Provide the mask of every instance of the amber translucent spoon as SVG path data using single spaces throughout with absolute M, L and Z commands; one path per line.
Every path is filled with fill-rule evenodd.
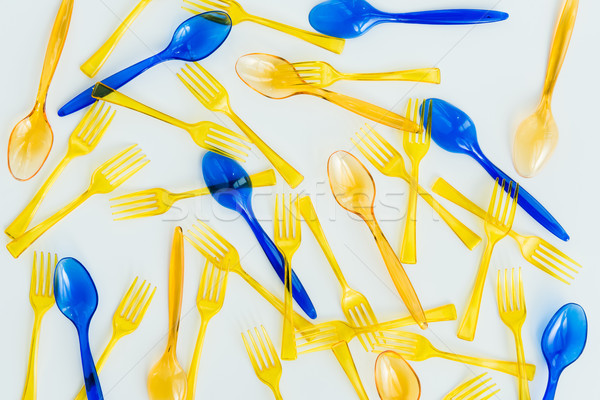
M 73 8 L 74 0 L 63 0 L 57 15 L 51 34 L 44 61 L 41 79 L 34 107 L 31 113 L 17 124 L 11 133 L 8 146 L 8 168 L 15 179 L 24 181 L 30 179 L 38 172 L 48 156 L 53 143 L 53 133 L 46 116 L 45 107 L 47 93 L 63 49 L 70 23 Z
M 421 387 L 419 379 L 412 367 L 397 353 L 393 351 L 383 351 L 377 358 L 375 366 L 375 380 L 378 393 L 381 400 L 419 400 L 421 393 Z

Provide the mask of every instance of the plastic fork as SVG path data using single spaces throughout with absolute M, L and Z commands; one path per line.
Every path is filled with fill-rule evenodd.
M 156 286 L 150 291 L 152 285 L 145 280 L 137 287 L 138 277 L 136 277 L 123 297 L 113 316 L 112 323 L 112 334 L 110 339 L 100 357 L 96 363 L 96 371 L 100 373 L 108 357 L 119 340 L 135 331 L 139 326 L 153 298 L 156 288 Z M 74 400 L 86 400 L 85 386 L 83 386 Z
M 333 345 L 341 341 L 348 343 L 355 337 L 368 334 L 379 333 L 374 340 L 370 337 L 366 337 L 370 348 L 364 347 L 367 351 L 375 349 L 375 344 L 380 342 L 377 339 L 382 331 L 384 331 L 413 325 L 417 324 L 412 317 L 408 316 L 403 318 L 365 326 L 353 326 L 341 321 L 330 321 L 316 325 L 310 328 L 304 329 L 297 331 L 296 344 L 300 354 L 315 352 L 329 349 Z M 450 321 L 456 319 L 456 310 L 454 304 L 451 304 L 424 311 L 428 322 Z
M 204 256 L 220 268 L 229 268 L 229 271 L 237 274 L 245 281 L 276 309 L 282 314 L 284 314 L 284 306 L 281 300 L 267 290 L 242 268 L 239 255 L 236 249 L 222 236 L 204 222 L 199 220 L 187 232 L 184 237 L 190 244 Z M 293 313 L 294 322 L 294 326 L 299 329 L 305 329 L 315 326 L 296 312 Z
M 145 156 L 136 145 L 132 145 L 104 163 L 93 172 L 90 183 L 87 189 L 73 201 L 44 221 L 32 228 L 22 235 L 10 242 L 7 247 L 12 256 L 16 258 L 36 240 L 44 233 L 72 211 L 92 196 L 96 194 L 106 194 L 111 192 L 123 183 L 149 163 Z
M 472 341 L 475 335 L 481 303 L 487 273 L 493 250 L 496 244 L 510 232 L 513 222 L 517 206 L 519 185 L 516 183 L 513 191 L 512 181 L 507 188 L 504 180 L 500 186 L 497 178 L 496 180 L 492 196 L 485 219 L 485 230 L 487 238 L 487 243 L 480 264 L 475 281 L 474 287 L 469 299 L 467 308 L 461 320 L 460 326 L 457 335 L 460 339 Z M 498 190 L 500 193 L 498 197 Z
M 366 326 L 377 324 L 377 318 L 371 306 L 365 296 L 361 293 L 349 286 L 333 253 L 325 235 L 311 200 L 309 196 L 302 196 L 299 201 L 300 205 L 300 213 L 315 237 L 327 259 L 342 289 L 342 293 L 341 308 L 348 322 L 357 327 Z M 370 341 L 367 334 L 360 334 L 359 340 L 364 348 L 368 350 L 366 340 Z
M 495 390 L 496 384 L 492 382 L 492 378 L 486 378 L 487 373 L 483 373 L 463 383 L 447 394 L 442 400 L 485 400 L 489 399 L 500 391 L 500 389 Z
M 403 136 L 403 147 L 411 162 L 411 178 L 409 188 L 409 195 L 408 208 L 401 248 L 401 262 L 414 265 L 417 261 L 416 246 L 416 229 L 417 207 L 418 181 L 418 174 L 420 162 L 428 152 L 431 140 L 431 107 L 429 106 L 427 112 L 429 116 L 426 129 L 423 132 L 423 119 L 419 119 L 419 111 L 425 116 L 425 103 L 420 103 L 419 100 L 415 100 L 414 112 L 412 106 L 412 100 L 409 99 L 407 106 L 406 117 L 411 118 L 411 110 L 413 115 L 412 120 L 421 126 L 421 130 L 417 133 L 406 131 Z
M 352 138 L 351 140 L 364 157 L 383 174 L 387 176 L 401 178 L 410 184 L 411 178 L 406 170 L 403 158 L 399 152 L 385 139 L 371 127 L 367 124 L 366 126 L 368 130 L 360 129 L 362 137 L 357 133 L 357 139 Z M 419 184 L 418 189 L 418 193 L 439 215 L 466 246 L 471 250 L 477 246 L 482 239 L 467 227 L 447 210 L 424 189 Z
M 426 68 L 401 71 L 378 73 L 341 73 L 328 63 L 321 61 L 307 61 L 305 62 L 298 62 L 292 64 L 297 71 L 299 75 L 305 82 L 320 88 L 325 88 L 340 80 L 380 81 L 411 81 L 440 84 L 440 70 L 437 68 Z
M 510 272 L 511 278 L 508 278 L 509 270 L 498 271 L 497 291 L 498 308 L 501 320 L 507 325 L 514 335 L 517 352 L 517 360 L 519 367 L 519 400 L 530 400 L 529 388 L 526 376 L 525 367 L 525 359 L 521 331 L 526 318 L 526 310 L 521 272 L 519 267 L 517 279 L 515 279 L 515 270 L 513 267 Z
M 55 300 L 53 290 L 53 282 L 54 268 L 58 260 L 56 253 L 54 256 L 54 263 L 52 263 L 52 257 L 50 253 L 47 254 L 45 263 L 44 253 L 40 252 L 40 259 L 38 265 L 37 254 L 34 251 L 34 258 L 33 263 L 29 297 L 31 305 L 34 311 L 34 322 L 32 332 L 32 336 L 29 353 L 26 381 L 22 398 L 24 400 L 33 400 L 37 399 L 37 352 L 39 345 L 39 339 L 42 319 L 46 312 L 55 305 Z
M 207 260 L 203 271 L 196 302 L 198 310 L 201 316 L 201 323 L 189 370 L 187 376 L 187 387 L 186 398 L 189 400 L 194 400 L 199 363 L 206 329 L 210 320 L 222 309 L 226 291 L 228 272 L 227 265 L 225 269 L 217 267 L 213 262 Z
M 495 370 L 501 372 L 515 376 L 518 376 L 519 367 L 518 363 L 455 354 L 441 351 L 434 347 L 426 337 L 410 332 L 394 330 L 384 332 L 384 343 L 376 345 L 378 350 L 386 350 L 390 349 L 396 351 L 405 359 L 411 361 L 423 361 L 435 357 L 442 358 L 462 363 Z M 533 380 L 536 368 L 534 364 L 525 364 L 527 380 Z
M 297 354 L 294 337 L 292 283 L 292 272 L 291 261 L 294 254 L 299 248 L 301 241 L 301 230 L 299 206 L 299 200 L 297 195 L 293 201 L 291 193 L 289 196 L 289 207 L 286 207 L 285 200 L 285 195 L 277 195 L 275 200 L 274 223 L 274 242 L 283 255 L 285 262 L 285 268 L 284 319 L 282 335 L 281 359 L 285 360 L 293 360 L 297 358 Z
M 188 132 L 193 140 L 198 146 L 208 150 L 225 156 L 243 162 L 247 154 L 244 150 L 249 150 L 250 148 L 247 144 L 247 139 L 243 136 L 211 121 L 203 121 L 193 124 L 187 123 L 153 109 L 98 82 L 92 94 L 94 98 L 101 99 L 107 102 L 122 106 L 147 115 L 180 128 Z
M 276 169 L 290 186 L 294 188 L 301 183 L 304 177 L 264 142 L 233 110 L 231 107 L 228 93 L 224 86 L 217 80 L 205 69 L 198 62 L 188 64 L 181 70 L 181 74 L 177 74 L 180 80 L 205 108 L 211 111 L 223 113 L 229 117 L 256 146 Z
M 277 400 L 283 400 L 279 388 L 279 384 L 282 373 L 282 368 L 280 360 L 269 336 L 262 324 L 260 332 L 256 326 L 254 329 L 254 333 L 249 329 L 246 335 L 242 333 L 242 338 L 247 352 L 257 377 L 272 390 L 274 395 Z
M 116 202 L 110 205 L 112 209 L 122 208 L 112 214 L 119 217 L 114 220 L 119 221 L 159 215 L 167 212 L 172 206 L 176 202 L 180 200 L 210 194 L 209 189 L 207 187 L 179 193 L 174 193 L 162 188 L 154 188 L 136 192 L 113 198 L 109 201 Z M 253 187 L 272 186 L 276 184 L 276 178 L 273 170 L 267 170 L 260 173 L 254 174 L 250 176 Z M 123 216 L 120 215 L 127 214 Z
M 182 8 L 195 14 L 208 11 L 216 10 L 222 10 L 227 12 L 231 18 L 233 25 L 245 21 L 251 21 L 293 36 L 337 54 L 341 54 L 346 40 L 304 30 L 247 13 L 240 4 L 233 0 L 184 0 L 184 5 Z
M 544 239 L 536 236 L 525 236 L 518 233 L 511 229 L 509 236 L 515 240 L 519 246 L 521 253 L 525 259 L 538 268 L 555 278 L 567 284 L 571 283 L 566 279 L 574 279 L 573 273 L 577 273 L 582 266 L 571 258 Z M 442 178 L 438 178 L 432 187 L 432 191 L 485 220 L 486 212 L 466 197 Z
M 10 237 L 14 239 L 25 232 L 45 196 L 55 181 L 65 168 L 74 158 L 86 155 L 93 151 L 110 125 L 116 112 L 111 112 L 110 106 L 105 107 L 105 104 L 96 102 L 88 111 L 74 130 L 69 139 L 67 152 L 63 158 L 58 164 L 50 175 L 42 185 L 28 204 L 9 226 L 6 228 L 5 233 Z

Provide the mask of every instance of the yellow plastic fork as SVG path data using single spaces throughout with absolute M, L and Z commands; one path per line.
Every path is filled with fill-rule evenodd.
M 571 283 L 566 279 L 574 279 L 573 273 L 578 273 L 581 265 L 551 244 L 547 241 L 537 236 L 525 236 L 518 233 L 511 229 L 509 236 L 515 240 L 519 246 L 522 256 L 533 265 L 555 278 L 567 284 Z M 438 178 L 432 187 L 432 191 L 483 219 L 486 217 L 486 212 L 466 197 L 442 178 Z
M 229 14 L 233 25 L 245 21 L 250 21 L 279 31 L 296 37 L 305 41 L 340 55 L 343 50 L 346 40 L 304 30 L 267 19 L 247 13 L 240 4 L 233 0 L 184 0 L 184 4 L 183 9 L 195 14 L 217 9 L 225 11 Z
M 56 253 L 54 256 L 54 263 L 52 263 L 52 256 L 48 252 L 45 263 L 44 253 L 40 253 L 40 260 L 38 265 L 37 258 L 37 253 L 34 253 L 34 257 L 29 297 L 31 305 L 34 311 L 34 321 L 28 361 L 27 374 L 22 400 L 37 400 L 37 353 L 42 319 L 45 314 L 55 303 L 53 288 L 54 275 L 53 270 L 58 260 Z
M 400 178 L 406 181 L 410 186 L 411 178 L 406 170 L 402 156 L 393 146 L 371 127 L 367 124 L 368 131 L 361 128 L 362 138 L 357 132 L 357 139 L 352 138 L 351 140 L 364 157 L 383 174 L 387 176 Z M 482 239 L 467 227 L 447 210 L 424 189 L 419 184 L 418 189 L 418 193 L 439 215 L 466 246 L 471 250 L 477 246 Z
M 114 347 L 123 337 L 132 333 L 138 328 L 153 298 L 156 288 L 155 287 L 150 291 L 152 285 L 144 280 L 136 290 L 138 277 L 136 277 L 124 296 L 121 301 L 113 316 L 112 323 L 112 334 L 110 339 L 100 357 L 96 363 L 96 371 L 100 373 L 107 359 Z M 85 386 L 83 386 L 74 400 L 86 400 Z
M 299 204 L 298 195 L 293 201 L 291 193 L 289 196 L 289 207 L 286 207 L 285 195 L 276 195 L 274 217 L 274 242 L 283 255 L 285 263 L 285 271 L 284 316 L 282 336 L 281 358 L 284 360 L 295 360 L 297 357 L 296 347 L 294 337 L 293 308 L 292 289 L 292 272 L 291 261 L 294 254 L 299 248 L 301 241 L 301 230 Z
M 121 208 L 120 210 L 112 212 L 114 216 L 118 216 L 114 221 L 119 221 L 159 215 L 167 212 L 176 201 L 206 195 L 210 193 L 207 187 L 179 193 L 174 193 L 162 188 L 154 188 L 136 192 L 113 198 L 109 201 L 116 203 L 111 204 L 111 208 Z M 253 187 L 272 186 L 276 184 L 276 178 L 273 170 L 267 170 L 260 173 L 254 174 L 250 176 Z M 122 216 L 124 214 L 128 215 Z
M 260 330 L 256 326 L 253 331 L 248 329 L 246 336 L 243 332 L 242 337 L 247 352 L 255 372 L 260 381 L 266 385 L 272 390 L 274 395 L 277 400 L 283 400 L 279 388 L 279 384 L 282 373 L 282 368 L 280 360 L 269 336 L 263 325 Z
M 492 196 L 485 219 L 485 230 L 487 238 L 487 243 L 480 264 L 475 281 L 474 287 L 469 299 L 468 305 L 461 321 L 457 336 L 461 339 L 472 341 L 475 335 L 481 303 L 487 273 L 493 250 L 498 241 L 505 237 L 511 230 L 517 206 L 519 184 L 515 184 L 514 191 L 512 181 L 507 187 L 504 180 L 500 186 L 497 178 L 496 180 Z
M 111 113 L 110 106 L 105 107 L 104 103 L 96 102 L 86 113 L 69 138 L 67 153 L 42 185 L 28 204 L 9 226 L 6 228 L 5 233 L 13 239 L 23 234 L 26 230 L 45 196 L 55 181 L 65 168 L 74 158 L 86 155 L 93 151 L 110 125 L 116 112 Z
M 518 376 L 519 367 L 517 362 L 513 362 L 496 360 L 455 354 L 441 351 L 434 347 L 426 337 L 410 332 L 396 330 L 384 331 L 384 340 L 382 344 L 376 346 L 378 351 L 389 350 L 393 350 L 397 352 L 405 359 L 411 361 L 423 361 L 435 357 L 443 358 L 449 360 L 494 370 L 515 376 Z M 528 380 L 533 380 L 536 368 L 533 364 L 526 364 L 526 372 Z
M 226 156 L 238 161 L 244 162 L 248 154 L 243 150 L 249 150 L 250 148 L 247 144 L 247 139 L 243 136 L 211 121 L 203 121 L 193 124 L 187 123 L 151 108 L 131 98 L 98 82 L 93 92 L 92 96 L 110 103 L 125 107 L 147 115 L 180 128 L 188 132 L 193 140 L 198 146 L 210 151 Z
M 198 220 L 186 234 L 185 239 L 197 250 L 205 257 L 210 260 L 219 267 L 224 269 L 228 267 L 230 272 L 236 273 L 276 309 L 283 315 L 284 313 L 284 306 L 281 300 L 267 290 L 242 268 L 238 251 L 222 236 L 204 222 Z M 313 327 L 314 325 L 294 311 L 293 315 L 295 328 L 302 329 Z
M 307 83 L 320 88 L 325 88 L 340 80 L 380 81 L 410 81 L 440 84 L 440 70 L 437 68 L 427 68 L 401 71 L 378 73 L 341 73 L 328 63 L 321 61 L 306 61 L 292 64 L 297 71 L 299 76 Z
M 225 296 L 228 274 L 228 269 L 221 269 L 214 263 L 207 259 L 202 275 L 196 302 L 198 310 L 201 316 L 201 323 L 190 366 L 187 376 L 187 386 L 186 399 L 191 400 L 195 400 L 195 391 L 199 364 L 205 333 L 209 322 L 222 308 Z
M 342 289 L 342 293 L 341 308 L 348 322 L 357 327 L 362 327 L 377 324 L 377 318 L 370 304 L 364 295 L 349 286 L 333 253 L 330 247 L 311 200 L 309 196 L 302 196 L 299 201 L 300 205 L 300 213 L 315 237 L 327 259 Z M 367 334 L 360 334 L 359 339 L 363 347 L 368 350 L 366 340 L 371 341 Z
M 297 331 L 296 344 L 300 354 L 308 353 L 330 349 L 331 346 L 341 341 L 348 343 L 355 337 L 369 333 L 380 333 L 384 331 L 414 325 L 416 324 L 415 320 L 410 316 L 403 318 L 365 326 L 352 326 L 342 321 L 330 321 L 316 325 L 310 328 L 304 329 Z M 455 306 L 451 304 L 424 311 L 428 322 L 452 321 L 457 318 Z M 379 342 L 377 338 L 382 335 L 377 335 L 374 340 L 367 336 L 369 347 L 364 349 L 371 352 Z
M 498 270 L 497 291 L 498 308 L 500 317 L 506 326 L 510 329 L 514 336 L 515 340 L 519 370 L 518 376 L 519 380 L 518 390 L 519 396 L 519 400 L 530 400 L 529 388 L 525 370 L 525 359 L 521 331 L 526 318 L 526 309 L 521 271 L 519 267 L 517 278 L 515 280 L 515 270 L 513 267 L 510 272 L 511 279 L 508 278 L 509 270 L 505 269 L 502 273 Z
M 228 116 L 263 154 L 281 175 L 288 184 L 293 188 L 297 186 L 303 181 L 304 177 L 285 160 L 266 144 L 234 111 L 231 107 L 228 93 L 223 85 L 217 80 L 205 69 L 198 62 L 188 64 L 181 70 L 181 74 L 177 74 L 180 80 L 205 108 L 214 112 L 220 112 Z
M 480 374 L 472 379 L 465 382 L 457 387 L 446 395 L 442 400 L 487 400 L 489 399 L 500 391 L 500 389 L 495 390 L 496 384 L 492 382 L 492 378 L 486 378 L 487 373 Z
M 413 115 L 412 120 L 421 126 L 421 130 L 417 133 L 409 132 L 405 132 L 403 136 L 403 147 L 411 162 L 411 178 L 409 188 L 409 197 L 405 228 L 402 241 L 400 256 L 401 262 L 409 264 L 416 264 L 417 260 L 416 243 L 417 196 L 418 194 L 418 178 L 419 164 L 429 150 L 431 138 L 431 100 L 427 111 L 425 109 L 425 103 L 421 103 L 416 99 L 414 111 L 412 107 L 412 101 L 409 99 L 407 106 L 406 117 L 411 119 L 411 111 Z M 419 118 L 419 111 L 422 111 L 423 116 L 427 112 L 429 117 L 426 129 L 423 132 L 423 118 Z
M 149 163 L 145 156 L 136 145 L 132 145 L 104 163 L 93 172 L 90 184 L 86 190 L 79 196 L 52 216 L 29 230 L 25 233 L 9 243 L 7 247 L 12 256 L 16 258 L 44 233 L 72 211 L 92 196 L 96 194 L 106 194 L 111 192 Z

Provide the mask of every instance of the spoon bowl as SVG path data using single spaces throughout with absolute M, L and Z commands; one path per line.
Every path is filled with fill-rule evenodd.
M 148 392 L 152 400 L 184 400 L 187 388 L 187 377 L 185 372 L 178 361 L 174 349 L 169 348 L 161 357 L 151 370 L 148 377 Z
M 378 393 L 381 400 L 419 400 L 421 393 L 421 389 L 420 380 L 410 365 L 397 353 L 393 351 L 383 351 L 377 358 L 375 365 L 375 380 Z
M 257 92 L 267 97 L 275 99 L 281 99 L 290 97 L 304 92 L 302 87 L 308 84 L 300 77 L 293 65 L 286 60 L 280 57 L 268 54 L 258 53 L 254 53 L 245 55 L 239 58 L 236 64 L 236 71 L 241 80 Z
M 348 211 L 365 218 L 370 215 L 374 202 L 376 191 L 372 176 L 360 161 L 350 153 L 343 151 L 337 151 L 330 156 L 327 167 L 330 185 L 333 194 L 338 204 Z

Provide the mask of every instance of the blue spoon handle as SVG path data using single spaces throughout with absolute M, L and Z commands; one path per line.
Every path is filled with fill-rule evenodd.
M 561 373 L 556 373 L 552 371 L 555 371 L 551 369 L 550 368 L 549 373 L 548 383 L 542 400 L 554 400 L 556 392 L 558 381 L 560 374 Z
M 505 20 L 509 17 L 507 13 L 493 10 L 467 9 L 448 9 L 446 10 L 425 11 L 395 14 L 390 14 L 393 22 L 398 22 L 416 24 L 449 25 L 480 24 L 496 22 Z
M 242 213 L 242 214 L 250 226 L 271 264 L 283 284 L 285 281 L 285 268 L 284 257 L 271 239 L 260 225 L 251 211 Z M 293 297 L 296 302 L 311 319 L 315 319 L 317 315 L 313 304 L 301 282 L 293 270 L 292 272 L 292 291 Z
M 103 396 L 94 361 L 90 349 L 88 328 L 79 332 L 80 349 L 87 399 L 90 400 L 103 400 Z
M 519 186 L 518 203 L 527 213 L 554 235 L 564 241 L 568 241 L 570 237 L 564 229 L 552 215 L 530 194 L 523 188 L 523 187 Z M 488 173 L 492 178 L 506 181 L 507 182 L 513 182 L 513 187 L 516 182 L 501 170 L 497 167 L 482 154 L 475 153 L 470 153 L 481 165 Z M 508 192 L 508 184 L 504 189 Z
M 148 69 L 162 62 L 166 61 L 162 53 L 160 53 L 149 58 L 139 62 L 103 80 L 102 83 L 111 88 L 117 90 Z M 92 97 L 92 93 L 95 85 L 92 86 L 75 97 L 67 103 L 58 111 L 58 115 L 62 117 L 69 115 L 93 104 L 97 100 Z

